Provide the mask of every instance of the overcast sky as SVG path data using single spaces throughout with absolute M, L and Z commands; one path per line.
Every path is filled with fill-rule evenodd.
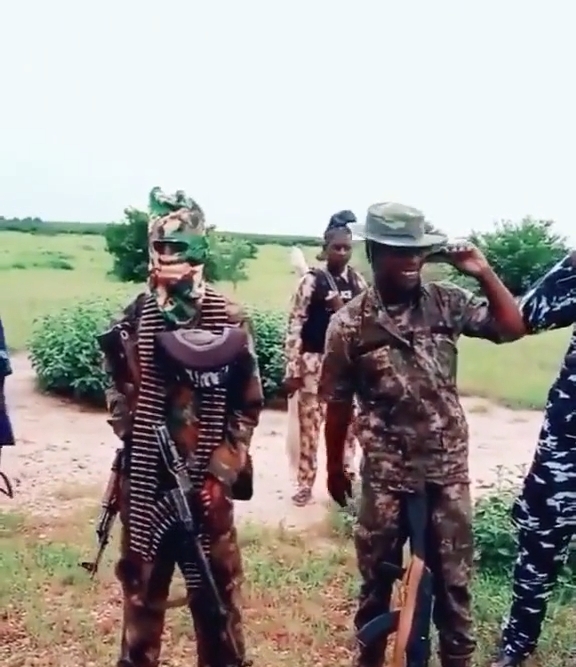
M 574 37 L 576 7 L 567 0 L 483 0 L 393 0 L 220 0 L 83 0 L 6 0 L 0 3 L 2 98 L 0 104 L 0 215 L 63 220 L 106 221 L 119 218 L 126 205 L 144 205 L 151 186 L 185 190 L 203 206 L 211 222 L 223 229 L 285 233 L 320 233 L 332 212 L 349 207 L 361 218 L 370 202 L 396 200 L 422 208 L 431 221 L 455 236 L 490 226 L 495 218 L 519 218 L 526 214 L 556 219 L 559 229 L 568 235 L 576 217 L 575 169 L 576 141 L 576 41 Z

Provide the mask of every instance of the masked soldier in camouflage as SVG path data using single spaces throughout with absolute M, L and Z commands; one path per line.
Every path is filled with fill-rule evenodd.
M 522 491 L 513 507 L 513 519 L 518 528 L 518 554 L 514 571 L 512 605 L 503 630 L 499 656 L 492 667 L 519 667 L 535 651 L 546 612 L 547 604 L 569 552 L 570 544 L 576 532 L 576 333 L 573 332 L 566 355 L 558 376 L 549 392 L 544 419 L 531 468 L 525 479 Z M 571 253 L 556 265 L 526 293 L 520 304 L 529 335 L 576 325 L 576 253 Z
M 324 405 L 317 393 L 317 387 L 326 331 L 331 315 L 367 287 L 364 278 L 349 265 L 352 249 L 352 236 L 348 225 L 357 220 L 351 211 L 340 211 L 332 216 L 324 235 L 324 246 L 318 259 L 326 261 L 325 268 L 315 268 L 308 271 L 301 280 L 293 297 L 288 322 L 288 329 L 285 345 L 287 360 L 285 378 L 285 386 L 289 396 L 297 392 L 300 439 L 299 462 L 297 476 L 297 490 L 292 500 L 296 506 L 304 506 L 310 501 L 317 472 L 317 453 L 321 426 L 324 419 Z M 353 475 L 356 440 L 350 427 L 346 443 L 346 470 Z
M 354 540 L 362 583 L 355 623 L 358 629 L 389 608 L 393 581 L 380 566 L 386 561 L 400 566 L 406 531 L 405 518 L 400 508 L 407 493 L 426 493 L 428 509 L 426 560 L 433 576 L 435 601 L 433 619 L 438 631 L 442 667 L 471 667 L 475 647 L 471 614 L 470 581 L 473 554 L 468 462 L 468 428 L 456 387 L 457 343 L 460 334 L 499 343 L 516 340 L 524 333 L 524 326 L 516 303 L 477 248 L 468 245 L 448 248 L 446 257 L 460 273 L 476 277 L 486 297 L 482 299 L 450 283 L 422 283 L 421 270 L 427 256 L 445 245 L 444 235 L 427 233 L 422 212 L 393 202 L 370 206 L 365 224 L 352 227 L 366 242 L 366 252 L 373 271 L 374 285 L 339 310 L 329 324 L 319 390 L 327 402 L 326 435 L 329 495 L 343 507 L 352 491 L 343 463 L 344 436 L 351 415 L 353 395 L 359 400 L 356 431 L 363 454 L 360 504 Z M 357 649 L 355 667 L 375 667 L 383 664 L 385 640 Z
M 169 197 L 156 188 L 150 193 L 149 252 L 149 290 L 136 298 L 112 324 L 122 327 L 122 351 L 132 375 L 125 383 L 116 381 L 107 393 L 111 426 L 125 444 L 121 478 L 120 513 L 122 524 L 121 556 L 116 569 L 124 591 L 124 613 L 119 667 L 158 667 L 169 585 L 176 565 L 182 570 L 189 594 L 187 600 L 195 628 L 199 667 L 241 667 L 252 663 L 246 662 L 239 596 L 243 570 L 233 515 L 234 489 L 240 475 L 251 474 L 248 451 L 263 401 L 260 378 L 247 323 L 240 309 L 205 282 L 202 270 L 208 253 L 204 214 L 198 205 L 181 191 Z M 166 481 L 152 427 L 164 424 L 187 466 L 194 491 L 193 501 L 200 509 L 200 537 L 229 618 L 228 636 L 215 633 L 212 619 L 206 615 L 207 601 L 200 586 L 198 570 L 188 563 L 185 544 L 176 530 L 168 530 L 152 543 L 154 509 Z M 246 382 L 231 404 L 229 388 L 184 382 L 170 375 L 159 361 L 156 343 L 161 332 L 210 332 L 217 335 L 229 326 L 246 329 L 251 363 Z M 112 378 L 118 378 L 112 357 L 105 359 Z M 162 516 L 159 526 L 172 526 L 174 517 Z M 216 373 L 205 376 L 214 380 Z

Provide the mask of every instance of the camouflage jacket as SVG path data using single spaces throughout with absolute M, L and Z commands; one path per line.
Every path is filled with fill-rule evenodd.
M 224 442 L 218 449 L 228 465 L 236 472 L 243 467 L 253 434 L 258 422 L 263 403 L 263 395 L 257 359 L 254 349 L 254 344 L 248 321 L 240 307 L 232 301 L 226 301 L 230 324 L 239 324 L 248 330 L 253 362 L 251 376 L 244 389 L 243 406 L 227 415 Z M 142 293 L 126 306 L 122 312 L 112 320 L 111 326 L 120 323 L 127 323 L 132 333 L 124 345 L 130 368 L 134 368 L 130 381 L 119 386 L 111 380 L 114 370 L 110 359 L 104 357 L 104 366 L 110 380 L 106 393 L 106 401 L 110 415 L 109 422 L 117 436 L 125 441 L 131 434 L 133 414 L 137 401 L 139 368 L 137 347 L 138 337 L 138 324 L 146 294 Z M 187 387 L 170 385 L 167 389 L 167 425 L 178 447 L 182 452 L 192 453 L 196 446 L 199 420 L 199 403 L 192 389 Z
M 574 528 L 576 524 L 576 328 L 574 328 L 561 368 L 549 391 L 544 421 L 531 468 L 525 480 L 523 492 L 514 508 L 514 519 L 519 526 L 529 529 Z M 520 305 L 529 335 L 576 325 L 576 253 L 572 253 L 559 262 L 525 294 Z
M 492 317 L 487 301 L 450 283 L 429 283 L 422 286 L 419 300 L 398 310 L 382 307 L 378 296 L 372 287 L 345 306 L 332 318 L 328 330 L 319 391 L 330 402 L 351 401 L 356 394 L 359 408 L 356 424 L 356 434 L 364 452 L 363 474 L 396 488 L 412 490 L 427 482 L 440 484 L 465 483 L 469 481 L 468 462 L 468 428 L 457 390 L 457 341 L 461 334 L 500 343 L 507 340 Z
M 303 373 L 302 362 L 302 343 L 301 339 L 302 329 L 308 316 L 308 312 L 316 286 L 316 276 L 310 270 L 302 277 L 292 298 L 288 321 L 288 329 L 285 344 L 286 366 L 285 377 L 301 377 Z M 360 290 L 366 289 L 367 285 L 362 275 L 351 267 L 347 267 L 347 272 L 352 272 Z

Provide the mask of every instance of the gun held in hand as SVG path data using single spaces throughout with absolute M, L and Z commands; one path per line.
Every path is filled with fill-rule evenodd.
M 97 522 L 96 531 L 98 542 L 98 549 L 96 557 L 93 561 L 83 561 L 79 565 L 88 572 L 93 580 L 97 572 L 101 559 L 110 539 L 110 535 L 117 515 L 119 511 L 119 480 L 122 462 L 123 449 L 119 448 L 116 452 L 106 490 L 102 499 L 101 507 L 101 511 Z

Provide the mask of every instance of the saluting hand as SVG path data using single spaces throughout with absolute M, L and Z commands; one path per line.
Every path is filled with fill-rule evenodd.
M 460 273 L 478 278 L 487 271 L 490 271 L 490 265 L 481 250 L 471 243 L 464 243 L 451 246 L 449 252 L 451 263 Z

